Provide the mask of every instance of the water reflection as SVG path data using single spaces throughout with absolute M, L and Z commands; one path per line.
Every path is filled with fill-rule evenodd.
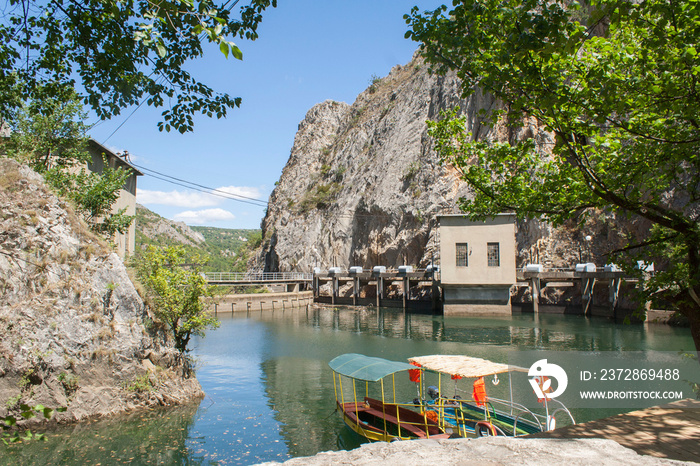
M 326 376 L 325 364 L 317 360 L 294 357 L 280 357 L 264 362 L 262 366 L 266 379 L 266 393 L 269 399 L 269 406 L 275 413 L 275 418 L 281 425 L 280 431 L 285 440 L 290 456 L 308 456 L 324 450 L 332 449 L 338 442 L 338 433 L 342 428 L 342 423 L 338 423 L 338 417 L 335 411 L 332 386 L 321 379 Z
M 531 349 L 579 350 L 602 351 L 623 351 L 649 349 L 670 351 L 691 350 L 693 346 L 687 329 L 670 327 L 662 325 L 626 324 L 616 324 L 607 319 L 555 314 L 516 314 L 511 317 L 453 317 L 414 315 L 391 309 L 346 308 L 342 307 L 328 308 L 309 307 L 309 309 L 280 311 L 272 313 L 254 313 L 248 317 L 270 323 L 281 323 L 298 327 L 306 326 L 319 330 L 416 341 L 451 342 L 466 344 L 509 346 Z
M 673 351 L 693 349 L 689 330 L 665 326 L 619 325 L 607 320 L 566 315 L 523 314 L 505 318 L 464 318 L 405 314 L 399 310 L 311 306 L 306 308 L 243 313 L 232 316 L 220 313 L 221 327 L 194 342 L 193 354 L 199 361 L 197 376 L 207 395 L 200 404 L 76 426 L 49 433 L 49 442 L 5 450 L 0 446 L 0 464 L 164 464 L 248 464 L 314 454 L 321 451 L 356 447 L 360 440 L 345 427 L 334 409 L 334 393 L 329 361 L 340 354 L 354 352 L 396 360 L 405 360 L 411 356 L 430 354 L 464 354 L 507 363 L 510 350 L 543 350 L 623 351 L 644 350 Z M 612 411 L 579 410 L 576 415 L 579 422 L 616 414 Z
M 190 429 L 195 422 L 199 401 L 187 405 L 169 409 L 158 409 L 108 420 L 94 421 L 47 431 L 47 442 L 36 442 L 25 445 L 14 445 L 8 448 L 0 445 L 0 464 L 50 465 L 81 464 L 171 464 L 191 465 L 213 464 L 207 457 L 207 451 L 191 448 Z

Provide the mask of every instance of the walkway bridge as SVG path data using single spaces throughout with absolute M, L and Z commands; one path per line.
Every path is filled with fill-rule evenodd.
M 266 286 L 284 288 L 284 291 L 290 292 L 299 291 L 308 288 L 313 279 L 313 274 L 309 273 L 293 272 L 208 272 L 204 274 L 208 284 L 215 285 L 242 286 Z

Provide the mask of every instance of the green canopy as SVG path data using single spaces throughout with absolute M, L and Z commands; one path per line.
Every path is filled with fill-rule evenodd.
M 394 373 L 411 369 L 417 369 L 417 367 L 407 363 L 394 361 L 352 353 L 348 353 L 339 356 L 330 361 L 329 365 L 332 370 L 342 375 L 356 379 L 374 382 L 378 381 L 385 377 Z

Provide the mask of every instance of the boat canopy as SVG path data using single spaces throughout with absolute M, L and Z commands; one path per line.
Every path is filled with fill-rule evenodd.
M 349 353 L 338 356 L 328 363 L 331 369 L 335 372 L 348 377 L 365 381 L 376 382 L 391 374 L 412 369 L 417 369 L 416 366 L 407 363 L 394 361 L 353 353 Z
M 409 361 L 419 364 L 422 368 L 443 373 L 460 376 L 466 378 L 475 378 L 513 371 L 524 372 L 528 372 L 525 368 L 494 362 L 479 358 L 457 355 L 429 355 L 409 358 Z

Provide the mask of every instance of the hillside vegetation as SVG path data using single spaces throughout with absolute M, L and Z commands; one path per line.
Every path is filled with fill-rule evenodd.
M 231 229 L 197 226 L 191 227 L 182 222 L 174 222 L 164 218 L 141 205 L 137 205 L 136 212 L 136 254 L 145 249 L 148 245 L 161 246 L 181 245 L 188 251 L 208 256 L 209 260 L 201 269 L 206 272 L 222 272 L 243 271 L 247 270 L 247 263 L 252 251 L 260 245 L 262 232 L 258 229 Z

